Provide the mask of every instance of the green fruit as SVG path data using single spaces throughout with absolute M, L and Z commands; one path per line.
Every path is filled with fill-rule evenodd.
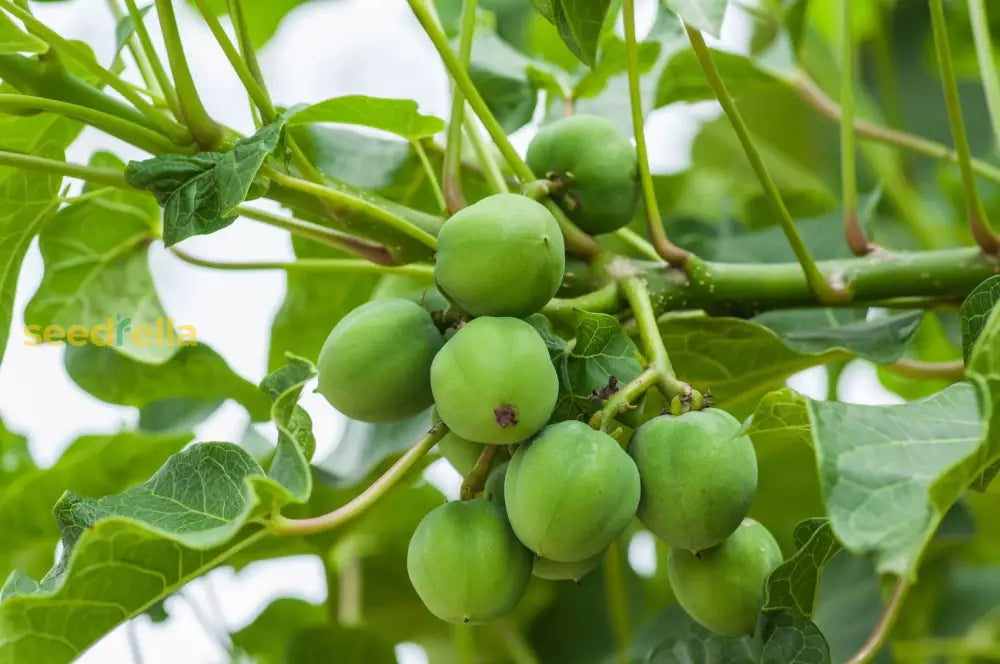
M 542 128 L 530 144 L 527 154 L 527 164 L 539 177 L 553 174 L 569 183 L 566 196 L 556 198 L 572 221 L 590 234 L 610 233 L 629 223 L 636 213 L 639 200 L 638 170 L 636 153 L 631 141 L 620 133 L 613 122 L 605 118 L 588 115 L 574 115 L 554 122 Z
M 704 550 L 720 543 L 737 528 L 750 509 L 757 483 L 757 465 L 753 445 L 749 437 L 741 433 L 741 424 L 726 412 L 718 409 L 708 409 L 675 416 L 661 416 L 648 421 L 638 429 L 631 440 L 629 450 L 637 465 L 642 482 L 642 497 L 638 511 L 639 518 L 651 531 L 673 547 L 694 551 Z
M 594 556 L 606 549 L 630 522 L 635 514 L 640 495 L 640 478 L 634 462 L 613 438 L 578 421 L 564 421 L 546 428 L 531 442 L 521 446 L 512 458 L 505 480 L 505 502 L 512 527 L 520 540 L 536 554 L 558 562 L 577 562 Z
M 527 439 L 544 426 L 554 410 L 558 391 L 558 379 L 544 342 L 534 328 L 520 319 L 483 317 L 472 320 L 459 330 L 434 359 L 429 373 L 435 403 L 441 417 L 456 434 L 470 441 L 495 444 L 509 444 Z
M 694 620 L 717 633 L 734 637 L 753 634 L 767 576 L 783 561 L 779 546 L 767 528 L 753 520 L 747 518 L 726 541 L 715 547 L 697 554 L 673 547 L 668 554 L 668 575 L 678 602 Z
M 530 577 L 532 562 L 532 555 L 515 537 L 502 510 L 493 503 L 482 499 L 460 502 L 449 502 L 431 511 L 418 525 L 410 542 L 407 557 L 407 568 L 412 585 L 423 602 L 435 616 L 452 623 L 478 623 L 500 616 L 512 609 L 523 595 Z
M 394 274 L 387 274 L 380 279 L 372 295 L 372 299 L 381 299 L 394 298 L 405 299 L 415 302 L 429 312 L 444 311 L 449 307 L 448 302 L 438 290 L 431 278 L 423 278 L 414 276 Z
M 467 312 L 475 316 L 487 315 L 524 317 L 538 311 L 554 296 L 562 281 L 565 262 L 563 238 L 555 218 L 542 204 L 523 196 L 512 194 L 498 194 L 486 198 L 456 213 L 443 224 L 439 233 L 435 277 L 441 291 Z
M 471 442 L 459 436 L 450 430 L 437 444 L 439 453 L 449 462 L 458 473 L 464 477 L 472 471 L 478 460 L 485 446 L 480 443 Z M 442 421 L 435 407 L 431 412 L 433 425 Z
M 532 574 L 537 577 L 550 580 L 567 580 L 578 582 L 600 564 L 605 552 L 603 551 L 592 557 L 578 562 L 558 562 L 542 557 L 536 557 L 533 565 Z
M 380 422 L 402 419 L 424 411 L 432 402 L 429 374 L 432 361 L 443 344 L 443 339 L 428 313 L 417 304 L 404 299 L 386 299 L 371 301 L 355 309 L 337 323 L 325 342 L 318 359 L 318 391 L 338 410 L 349 418 L 369 422 Z
M 492 502 L 505 509 L 505 499 L 504 488 L 506 473 L 509 466 L 509 461 L 505 461 L 496 463 L 489 473 L 484 489 L 483 497 Z

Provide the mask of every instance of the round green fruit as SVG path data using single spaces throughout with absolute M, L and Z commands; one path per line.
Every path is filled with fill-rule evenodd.
M 470 501 L 449 502 L 431 511 L 418 525 L 410 542 L 407 557 L 407 569 L 412 585 L 423 602 L 435 616 L 452 623 L 478 623 L 500 616 L 512 609 L 524 594 L 531 574 L 532 556 L 513 533 L 502 510 L 491 501 L 478 499 Z
M 492 502 L 505 509 L 505 500 L 504 487 L 507 470 L 509 466 L 509 461 L 505 461 L 494 464 L 487 478 L 484 489 L 483 497 Z
M 471 442 L 459 436 L 450 430 L 437 444 L 438 451 L 453 467 L 463 477 L 469 474 L 475 466 L 485 446 L 480 443 Z M 436 425 L 442 420 L 435 407 L 432 411 L 432 423 Z
M 634 462 L 613 438 L 578 421 L 565 421 L 545 428 L 538 437 L 520 447 L 511 460 L 505 480 L 505 503 L 511 524 L 519 539 L 536 554 L 557 562 L 578 562 L 594 556 L 607 548 L 633 519 L 640 496 L 640 478 Z
M 713 548 L 697 554 L 673 547 L 668 554 L 668 575 L 678 602 L 694 620 L 716 633 L 734 637 L 753 634 L 767 577 L 783 561 L 780 549 L 772 534 L 762 524 L 747 518 L 726 541 Z
M 578 562 L 558 562 L 542 557 L 536 557 L 533 565 L 532 574 L 537 577 L 549 580 L 567 580 L 578 582 L 585 576 L 599 565 L 604 555 L 603 551 L 592 557 Z
M 676 416 L 666 415 L 649 420 L 636 431 L 630 442 L 629 451 L 636 463 L 642 482 L 642 496 L 637 516 L 651 531 L 673 547 L 694 551 L 704 550 L 720 543 L 737 528 L 750 509 L 757 485 L 757 464 L 752 441 L 742 431 L 740 423 L 726 412 L 718 409 L 705 409 Z
M 558 379 L 544 342 L 532 326 L 520 319 L 483 317 L 475 319 L 463 326 L 435 357 L 430 370 L 430 379 L 435 403 L 440 415 L 454 433 L 470 441 L 494 444 L 510 444 L 524 440 L 536 433 L 546 424 L 554 409 L 558 390 Z
M 539 311 L 554 295 L 562 282 L 565 263 L 563 236 L 554 217 L 543 205 L 526 197 L 513 194 L 497 194 L 486 198 L 456 213 L 443 224 L 439 233 L 435 277 L 441 291 L 465 311 L 475 316 L 506 316 L 523 317 Z
M 387 274 L 380 279 L 372 295 L 372 299 L 382 299 L 393 298 L 406 299 L 417 303 L 429 312 L 442 311 L 448 309 L 449 303 L 437 289 L 432 279 L 407 275 Z
M 427 311 L 411 301 L 400 299 L 373 300 L 355 309 L 337 323 L 321 349 L 318 360 L 318 391 L 339 411 L 350 418 L 368 422 L 381 422 L 402 419 L 424 411 L 432 402 L 429 374 L 432 361 L 443 345 L 443 339 Z
M 539 176 L 554 176 L 569 183 L 565 196 L 557 198 L 569 218 L 590 234 L 608 233 L 627 225 L 635 215 L 639 200 L 638 168 L 636 152 L 630 140 L 620 133 L 614 123 L 605 118 L 588 115 L 574 115 L 554 122 L 542 128 L 530 144 L 527 154 L 527 164 Z

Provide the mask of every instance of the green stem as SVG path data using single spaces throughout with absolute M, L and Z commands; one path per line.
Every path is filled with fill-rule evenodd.
M 476 664 L 476 655 L 473 630 L 467 625 L 461 624 L 454 624 L 452 627 L 456 650 L 459 664 Z
M 439 208 L 443 214 L 447 214 L 449 210 L 449 206 L 446 202 L 445 197 L 437 177 L 420 140 L 411 140 L 410 143 L 420 162 L 427 176 L 429 184 Z
M 122 172 L 108 169 L 104 169 L 24 154 L 6 151 L 0 151 L 0 165 L 32 171 L 44 172 L 79 179 L 91 183 L 120 188 L 129 188 Z
M 783 231 L 798 261 L 810 287 L 821 302 L 829 303 L 844 299 L 844 292 L 835 288 L 823 276 L 817 268 L 813 258 L 801 237 L 785 204 L 759 153 L 749 130 L 718 72 L 708 48 L 700 31 L 686 25 L 687 33 L 700 64 L 717 99 L 734 129 L 753 170 L 757 176 L 766 196 L 774 208 Z
M 959 166 L 962 176 L 967 216 L 970 230 L 976 242 L 985 253 L 994 254 L 1000 253 L 1000 237 L 993 232 L 978 194 L 975 176 L 971 161 L 972 157 L 963 119 L 956 78 L 952 61 L 942 0 L 929 0 L 934 42 L 943 84 L 948 113 Z
M 543 309 L 543 313 L 549 317 L 559 319 L 572 324 L 572 318 L 576 310 L 598 313 L 615 313 L 621 305 L 622 301 L 618 291 L 618 286 L 614 283 L 610 283 L 600 289 L 575 298 L 566 299 L 554 298 L 547 303 Z
M 0 0 L 0 8 L 21 20 L 33 33 L 41 38 L 59 53 L 69 56 L 97 78 L 102 83 L 117 92 L 137 109 L 155 126 L 175 141 L 183 142 L 189 138 L 186 129 L 171 120 L 146 101 L 118 76 L 98 64 L 94 57 L 75 43 L 64 38 L 26 11 L 7 0 Z
M 464 117 L 464 133 L 472 145 L 484 177 L 493 193 L 509 193 L 509 187 L 499 165 L 491 152 L 487 143 L 484 139 L 470 114 L 466 113 Z
M 155 154 L 179 151 L 178 147 L 163 135 L 153 130 L 117 116 L 77 104 L 41 97 L 17 94 L 0 94 L 0 109 L 47 111 L 82 122 L 149 152 Z
M 124 0 L 125 4 L 134 26 L 135 33 L 141 45 L 155 78 L 171 112 L 178 118 L 183 117 L 176 91 L 156 50 L 144 21 L 143 15 L 139 10 L 134 0 Z
M 458 86 L 453 86 L 453 95 L 448 128 L 443 168 L 444 193 L 448 211 L 453 213 L 466 206 L 461 180 L 462 130 L 465 113 L 465 98 Z M 467 71 L 471 56 L 471 50 L 475 27 L 477 0 L 464 0 L 460 19 L 459 48 L 458 61 L 463 70 Z
M 1000 73 L 993 55 L 993 43 L 985 7 L 985 0 L 968 0 L 968 5 L 982 83 L 990 116 L 996 145 L 1000 148 Z
M 392 255 L 385 246 L 313 223 L 295 218 L 278 215 L 244 205 L 237 208 L 238 215 L 285 230 L 294 234 L 340 250 L 364 259 L 369 262 L 383 266 L 393 266 L 395 262 Z
M 462 92 L 516 177 L 523 182 L 533 182 L 536 178 L 509 140 L 500 124 L 493 115 L 469 76 L 450 47 L 447 37 L 426 7 L 424 0 L 406 0 L 415 16 L 432 42 L 459 90 Z M 572 253 L 589 258 L 594 258 L 603 252 L 603 248 L 594 240 L 570 222 L 554 202 L 550 201 L 545 204 L 558 221 L 566 242 L 567 249 Z
M 191 264 L 220 270 L 283 270 L 293 272 L 309 272 L 342 274 L 367 274 L 374 275 L 393 274 L 426 278 L 433 278 L 433 266 L 417 264 L 410 264 L 403 266 L 386 266 L 359 259 L 318 259 L 302 258 L 289 262 L 262 261 L 258 262 L 231 262 L 202 259 L 186 253 L 175 247 L 171 247 L 172 252 L 181 259 Z
M 202 103 L 190 71 L 183 47 L 173 7 L 173 0 L 155 0 L 161 30 L 178 97 L 181 115 L 200 146 L 207 150 L 217 149 L 223 141 L 223 130 L 208 114 Z
M 248 68 L 261 88 L 269 97 L 265 80 L 256 55 L 249 32 L 249 27 L 247 23 L 241 0 L 228 0 L 227 5 L 229 13 L 237 38 L 239 48 Z
M 850 658 L 843 664 L 866 664 L 874 659 L 886 642 L 898 616 L 909 587 L 904 578 L 898 578 L 887 603 L 872 633 L 858 651 Z
M 617 646 L 618 660 L 627 662 L 626 653 L 630 639 L 631 627 L 626 586 L 626 565 L 619 540 L 611 543 L 603 559 L 603 577 L 608 615 Z
M 659 383 L 659 373 L 651 367 L 645 370 L 637 377 L 620 389 L 608 399 L 604 407 L 590 418 L 589 425 L 593 428 L 606 432 L 610 430 L 616 416 L 634 407 L 634 402 L 640 397 Z
M 652 243 L 658 254 L 671 265 L 682 269 L 686 266 L 692 255 L 669 241 L 664 226 L 656 199 L 655 190 L 649 163 L 644 130 L 644 122 L 638 65 L 638 51 L 635 24 L 635 0 L 624 0 L 624 24 L 626 47 L 628 81 L 630 98 L 630 108 L 636 147 L 640 183 L 644 199 L 648 229 Z
M 540 660 L 515 624 L 507 617 L 502 617 L 490 623 L 496 631 L 507 649 L 512 664 L 542 664 Z
M 840 0 L 841 10 L 841 106 L 843 118 L 840 135 L 843 220 L 846 241 L 853 254 L 861 256 L 867 254 L 873 249 L 861 225 L 858 211 L 854 120 L 855 114 L 854 86 L 855 82 L 855 58 L 851 16 L 852 0 Z
M 974 637 L 961 637 L 957 638 L 922 638 L 904 641 L 893 639 L 893 655 L 895 662 L 911 661 L 924 663 L 928 661 L 936 661 L 940 658 L 952 664 L 984 664 L 988 662 L 1000 662 L 1000 645 L 994 643 L 980 643 L 973 640 Z
M 830 363 L 826 365 L 827 383 L 826 401 L 837 401 L 839 398 L 839 382 L 847 363 L 844 361 Z
M 878 11 L 878 26 L 873 36 L 874 42 L 873 57 L 876 69 L 881 101 L 889 126 L 897 128 L 902 127 L 904 123 L 899 81 L 894 61 L 893 28 L 891 18 L 891 9 L 883 7 Z
M 615 236 L 647 259 L 655 261 L 659 261 L 661 257 L 653 246 L 643 237 L 626 227 L 624 227 L 614 232 Z
M 146 86 L 151 92 L 153 96 L 159 96 L 161 93 L 150 63 L 141 45 L 134 35 L 130 35 L 126 41 L 126 45 L 133 58 L 143 80 Z M 106 0 L 109 9 L 116 23 L 119 24 L 125 18 L 126 14 L 118 4 L 117 0 Z
M 264 174 L 280 186 L 349 208 L 361 211 L 371 218 L 378 219 L 387 226 L 419 242 L 433 250 L 437 248 L 437 238 L 399 216 L 381 207 L 370 201 L 345 191 L 335 189 L 316 183 L 289 176 L 265 167 Z
M 315 517 L 303 519 L 290 519 L 279 515 L 272 524 L 271 532 L 280 535 L 307 535 L 331 530 L 361 515 L 375 504 L 406 476 L 417 463 L 448 431 L 446 424 L 438 423 L 427 434 L 406 452 L 383 474 L 356 497 L 344 505 L 328 513 Z
M 689 385 L 677 379 L 658 328 L 656 317 L 646 283 L 638 277 L 631 276 L 623 279 L 619 282 L 621 293 L 630 306 L 649 365 L 657 374 L 658 383 L 668 400 L 676 396 L 689 396 L 692 391 Z
M 861 119 L 855 119 L 854 128 L 858 136 L 931 158 L 958 164 L 958 159 L 954 150 L 940 143 L 918 136 L 886 127 Z M 825 94 L 822 89 L 803 72 L 800 72 L 789 81 L 803 99 L 822 115 L 833 122 L 841 123 L 843 116 L 839 105 Z M 1000 182 L 1000 169 L 982 160 L 972 159 L 972 168 L 975 173 L 994 182 Z
M 461 500 L 473 500 L 477 494 L 483 491 L 486 481 L 495 461 L 499 446 L 495 445 L 485 445 L 475 465 L 468 475 L 464 478 L 460 490 L 460 496 Z
M 918 379 L 940 379 L 957 381 L 963 379 L 965 372 L 964 364 L 962 360 L 935 362 L 922 361 L 906 358 L 902 358 L 891 364 L 881 365 L 883 369 L 901 376 Z

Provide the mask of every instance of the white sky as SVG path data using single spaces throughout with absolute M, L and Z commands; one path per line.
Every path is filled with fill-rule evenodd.
M 416 99 L 423 112 L 446 118 L 449 104 L 447 80 L 434 52 L 402 0 L 314 1 L 291 12 L 261 55 L 262 68 L 275 101 L 280 104 L 312 102 L 348 93 Z M 34 244 L 25 261 L 18 286 L 11 337 L 0 371 L 0 414 L 10 429 L 27 434 L 39 463 L 51 464 L 71 440 L 84 433 L 113 431 L 136 423 L 133 409 L 103 404 L 76 388 L 63 372 L 60 348 L 21 345 L 22 311 L 41 279 L 42 260 Z M 273 598 L 290 595 L 321 602 L 326 594 L 320 562 L 307 557 L 255 564 L 238 575 L 225 568 L 195 582 L 167 604 L 172 618 L 161 626 L 140 617 L 131 625 L 146 664 L 221 663 L 228 660 L 218 641 L 202 627 L 191 604 L 214 625 L 238 630 Z M 158 246 L 151 251 L 154 278 L 167 311 L 178 324 L 195 324 L 199 338 L 220 352 L 234 370 L 257 383 L 265 374 L 270 321 L 285 292 L 282 272 L 223 272 L 186 265 Z M 211 35 L 185 2 L 175 3 L 185 47 L 209 113 L 224 123 L 243 128 L 251 127 L 243 90 Z M 219 233 L 186 241 L 184 247 L 197 256 L 236 260 L 287 260 L 293 258 L 286 233 L 253 222 L 239 221 Z M 64 35 L 89 42 L 102 62 L 110 61 L 115 23 L 102 0 L 77 0 L 63 3 L 33 3 L 37 16 Z M 654 171 L 683 169 L 696 122 L 689 109 L 675 108 L 655 113 L 648 130 Z M 344 420 L 308 389 L 303 403 L 314 419 L 320 455 L 333 446 Z M 241 407 L 229 403 L 197 432 L 200 440 L 236 440 L 248 420 Z M 870 365 L 854 364 L 845 375 L 854 402 L 881 403 L 899 401 L 879 386 Z M 127 628 L 120 628 L 100 641 L 78 661 L 90 664 L 131 663 Z M 95 149 L 111 149 L 124 159 L 143 157 L 140 151 L 89 129 L 67 155 L 71 161 L 84 162 Z M 629 547 L 630 560 L 639 573 L 652 573 L 652 540 L 640 537 Z M 818 367 L 792 379 L 792 386 L 813 396 L 823 396 L 826 371 Z M 457 476 L 445 463 L 432 466 L 429 477 L 451 495 L 457 494 Z M 745 26 L 729 19 L 722 40 L 729 45 L 745 42 Z M 420 648 L 406 646 L 396 649 L 403 663 L 427 662 Z M 515 137 L 522 150 L 533 132 L 525 129 Z M 640 17 L 652 17 L 652 0 L 640 4 Z

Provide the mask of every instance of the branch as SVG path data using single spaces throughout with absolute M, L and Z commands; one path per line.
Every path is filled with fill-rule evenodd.
M 845 664 L 866 664 L 874 659 L 886 641 L 898 615 L 909 588 L 909 585 L 904 578 L 899 578 L 894 586 L 889 599 L 872 633 L 861 647 Z
M 1000 73 L 993 55 L 993 43 L 990 33 L 990 28 L 985 8 L 985 0 L 968 0 L 968 6 L 982 82 L 992 125 L 995 145 L 1000 148 Z
M 135 32 L 149 65 L 168 106 L 177 118 L 181 118 L 182 114 L 176 92 L 151 39 L 149 32 L 145 25 L 142 14 L 136 5 L 135 0 L 124 0 L 129 14 L 132 20 Z
M 759 153 L 748 128 L 726 87 L 713 61 L 708 48 L 700 31 L 686 25 L 687 33 L 698 60 L 715 95 L 738 137 L 748 160 L 758 178 L 766 196 L 777 214 L 778 220 L 800 264 L 809 286 L 822 303 L 831 303 L 843 300 L 846 294 L 842 289 L 837 288 L 820 273 L 812 256 L 801 237 L 785 204 Z
M 895 374 L 910 378 L 921 379 L 940 379 L 956 381 L 963 379 L 965 372 L 963 360 L 940 362 L 931 362 L 902 358 L 894 363 L 880 366 L 884 369 Z
M 290 519 L 279 515 L 272 523 L 270 532 L 280 535 L 307 535 L 327 531 L 339 526 L 359 516 L 374 505 L 394 486 L 401 481 L 416 464 L 448 431 L 448 427 L 443 423 L 438 423 L 426 435 L 399 458 L 391 467 L 360 494 L 346 504 L 326 514 L 306 519 Z
M 258 270 L 277 270 L 324 273 L 369 274 L 374 275 L 393 274 L 429 278 L 433 278 L 433 267 L 428 265 L 412 264 L 401 266 L 391 266 L 375 264 L 366 260 L 354 259 L 322 259 L 300 258 L 291 262 L 268 261 L 249 262 L 219 261 L 204 259 L 190 255 L 174 246 L 170 248 L 177 257 L 186 262 L 198 266 L 216 269 L 241 271 Z
M 447 135 L 443 167 L 443 177 L 444 195 L 449 213 L 456 212 L 467 205 L 462 189 L 461 177 L 462 129 L 465 112 L 465 97 L 455 84 L 453 87 L 453 95 Z M 461 68 L 468 70 L 475 27 L 477 0 L 463 0 L 460 22 L 458 59 Z
M 614 540 L 603 557 L 603 577 L 606 602 L 609 618 L 617 647 L 618 653 L 625 653 L 629 646 L 632 621 L 629 616 L 629 608 L 626 583 L 626 568 L 619 540 Z
M 664 396 L 669 400 L 675 397 L 689 398 L 693 393 L 692 388 L 688 384 L 678 380 L 672 366 L 658 327 L 649 292 L 643 280 L 634 276 L 623 278 L 619 285 L 622 293 L 631 308 L 650 367 L 656 372 L 657 382 L 663 391 Z M 699 395 L 698 402 L 702 400 Z
M 121 171 L 99 168 L 14 152 L 0 151 L 0 165 L 32 171 L 49 173 L 78 179 L 88 182 L 124 189 L 130 189 Z
M 460 490 L 460 496 L 461 500 L 471 500 L 484 489 L 486 481 L 493 466 L 500 446 L 496 445 L 488 444 L 484 447 L 475 465 L 468 475 L 463 480 Z
M 842 31 L 841 99 L 843 118 L 841 125 L 841 168 L 844 215 L 843 221 L 846 242 L 853 253 L 860 256 L 870 253 L 874 248 L 870 243 L 861 224 L 858 212 L 857 197 L 856 162 L 854 116 L 855 57 L 851 17 L 852 0 L 840 0 Z
M 640 182 L 645 206 L 648 230 L 653 245 L 659 255 L 672 266 L 684 269 L 692 257 L 691 253 L 670 242 L 667 236 L 657 203 L 652 176 L 650 169 L 644 130 L 644 122 L 638 66 L 638 52 L 635 24 L 635 0 L 624 0 L 624 22 L 631 115 L 635 140 Z
M 441 185 L 424 149 L 423 144 L 420 139 L 411 139 L 410 144 L 427 176 L 429 185 L 436 201 L 442 214 L 447 214 L 449 211 Z

